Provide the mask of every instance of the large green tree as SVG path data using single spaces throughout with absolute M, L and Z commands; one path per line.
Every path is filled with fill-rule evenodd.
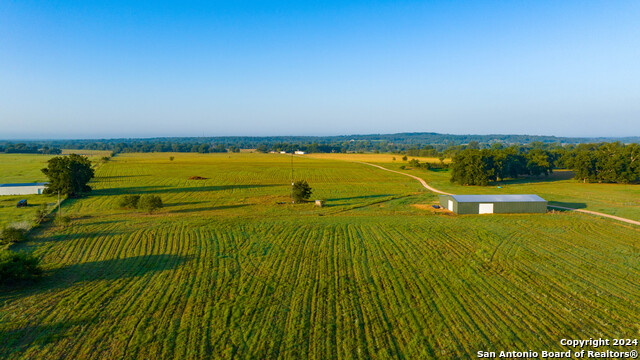
M 70 154 L 72 155 L 55 157 L 49 160 L 47 168 L 41 170 L 49 178 L 49 183 L 45 189 L 45 193 L 60 193 L 70 197 L 76 197 L 92 190 L 87 184 L 94 176 L 94 170 L 92 169 L 90 160 L 83 156 L 75 154 Z
M 312 190 L 306 180 L 301 180 L 295 182 L 292 186 L 292 193 L 294 202 L 297 203 L 303 202 L 309 199 L 312 193 Z

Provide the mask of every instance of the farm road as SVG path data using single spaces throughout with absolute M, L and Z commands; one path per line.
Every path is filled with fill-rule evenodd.
M 430 186 L 426 181 L 419 177 L 398 171 L 388 169 L 381 166 L 364 162 L 354 161 L 354 162 L 363 164 L 371 166 L 387 171 L 400 174 L 403 175 L 413 178 L 417 180 L 427 189 L 433 192 L 444 195 L 452 195 L 452 194 L 441 191 L 435 188 Z
M 593 211 L 578 209 L 556 206 L 549 205 L 548 207 L 559 209 L 579 212 L 609 218 L 631 224 L 640 226 L 640 221 L 637 221 L 603 213 Z M 434 188 L 426 183 L 423 179 L 416 176 L 397 171 L 391 170 L 378 165 L 368 163 L 364 162 L 354 161 L 355 162 L 375 167 L 383 170 L 392 172 L 408 176 L 417 180 L 427 189 L 431 191 L 439 194 L 448 195 L 453 195 Z
M 605 217 L 613 219 L 631 224 L 638 225 L 640 226 L 640 221 L 637 221 L 612 215 L 586 210 L 569 208 L 565 207 L 549 205 L 547 207 L 559 209 L 579 212 L 593 215 Z

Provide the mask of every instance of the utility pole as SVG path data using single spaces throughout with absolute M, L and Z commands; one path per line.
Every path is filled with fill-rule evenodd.
M 294 177 L 293 162 L 293 151 L 291 154 L 291 193 L 290 195 L 292 204 L 294 203 L 293 196 Z
M 60 190 L 58 190 L 58 215 L 60 219 L 61 217 L 61 207 L 60 194 Z

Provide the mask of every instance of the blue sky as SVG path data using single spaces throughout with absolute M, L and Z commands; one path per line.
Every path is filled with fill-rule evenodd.
M 0 138 L 84 138 L 243 135 L 320 135 L 386 133 L 416 131 L 468 134 L 508 133 L 571 136 L 640 136 L 640 1 L 203 1 L 199 2 L 105 1 L 0 1 Z

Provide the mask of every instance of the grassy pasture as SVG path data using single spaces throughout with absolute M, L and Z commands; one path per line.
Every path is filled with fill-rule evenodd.
M 47 161 L 53 156 L 49 155 L 27 154 L 0 154 L 0 183 L 14 183 L 43 182 L 47 180 L 46 176 L 40 170 L 47 166 Z M 19 223 L 30 223 L 35 215 L 35 211 L 41 203 L 51 203 L 55 202 L 55 197 L 39 195 L 19 195 L 17 196 L 0 196 L 0 228 L 7 225 Z M 17 209 L 15 204 L 22 199 L 28 199 L 29 206 L 25 208 Z
M 42 182 L 48 181 L 46 177 L 40 170 L 47 166 L 47 161 L 56 155 L 24 154 L 0 154 L 0 184 L 5 183 L 19 183 Z M 15 196 L 0 196 L 0 228 L 7 225 L 16 224 L 31 223 L 39 205 L 44 203 L 52 206 L 57 203 L 57 196 L 31 195 L 19 195 Z M 92 161 L 97 161 L 103 156 L 110 154 L 110 152 L 93 150 L 76 150 L 64 149 L 63 154 L 77 153 L 81 152 L 85 155 Z M 16 209 L 16 203 L 22 199 L 27 199 L 29 206 L 25 208 Z
M 307 157 L 322 159 L 342 160 L 357 161 L 379 163 L 397 163 L 401 165 L 407 163 L 402 161 L 403 155 L 391 154 L 371 154 L 367 153 L 363 154 L 350 153 L 346 154 L 338 153 L 315 153 L 303 155 Z M 441 162 L 438 158 L 432 157 L 421 157 L 409 156 L 408 159 L 418 159 L 420 162 L 437 163 Z M 445 159 L 444 163 L 450 163 L 452 159 Z M 393 160 L 394 157 L 397 160 Z
M 479 186 L 462 186 L 449 182 L 449 171 L 431 171 L 418 169 L 405 172 L 419 176 L 426 180 L 430 185 L 447 192 L 459 194 L 519 194 L 528 193 L 537 194 L 549 201 L 551 205 L 555 205 L 590 210 L 623 217 L 635 220 L 640 220 L 640 185 L 620 184 L 610 184 L 584 183 L 574 180 L 572 172 L 559 170 L 547 178 L 544 177 L 501 182 L 501 189 L 496 186 L 485 187 Z
M 408 164 L 396 155 L 396 161 L 390 161 L 393 155 L 389 154 L 327 154 L 327 158 L 346 161 L 361 161 L 373 163 L 395 170 L 404 172 L 422 177 L 431 185 L 443 191 L 456 194 L 519 194 L 528 193 L 537 194 L 550 201 L 550 205 L 556 205 L 591 210 L 628 218 L 635 220 L 640 220 L 640 185 L 582 183 L 573 179 L 572 171 L 558 170 L 548 177 L 527 178 L 502 182 L 499 188 L 495 186 L 486 187 L 478 186 L 462 186 L 449 182 L 450 174 L 449 170 L 437 171 L 432 171 L 421 169 L 402 170 L 398 167 Z M 326 154 L 311 154 L 312 157 L 321 157 Z
M 314 198 L 326 198 L 328 206 L 276 204 L 288 200 L 290 158 L 279 154 L 123 154 L 98 168 L 92 196 L 65 203 L 64 210 L 75 217 L 73 227 L 63 230 L 48 226 L 38 230 L 33 240 L 18 247 L 41 256 L 47 273 L 40 282 L 23 288 L 3 289 L 0 293 L 0 357 L 29 359 L 230 358 L 340 359 L 369 358 L 474 358 L 477 350 L 560 350 L 560 338 L 633 337 L 640 335 L 640 249 L 638 228 L 572 213 L 524 215 L 466 216 L 435 215 L 415 206 L 437 199 L 414 180 L 360 164 L 324 159 L 294 158 L 294 177 L 307 179 L 314 189 Z M 116 208 L 117 197 L 126 193 L 159 193 L 167 207 L 153 216 Z M 203 176 L 208 180 L 187 180 L 191 176 Z

